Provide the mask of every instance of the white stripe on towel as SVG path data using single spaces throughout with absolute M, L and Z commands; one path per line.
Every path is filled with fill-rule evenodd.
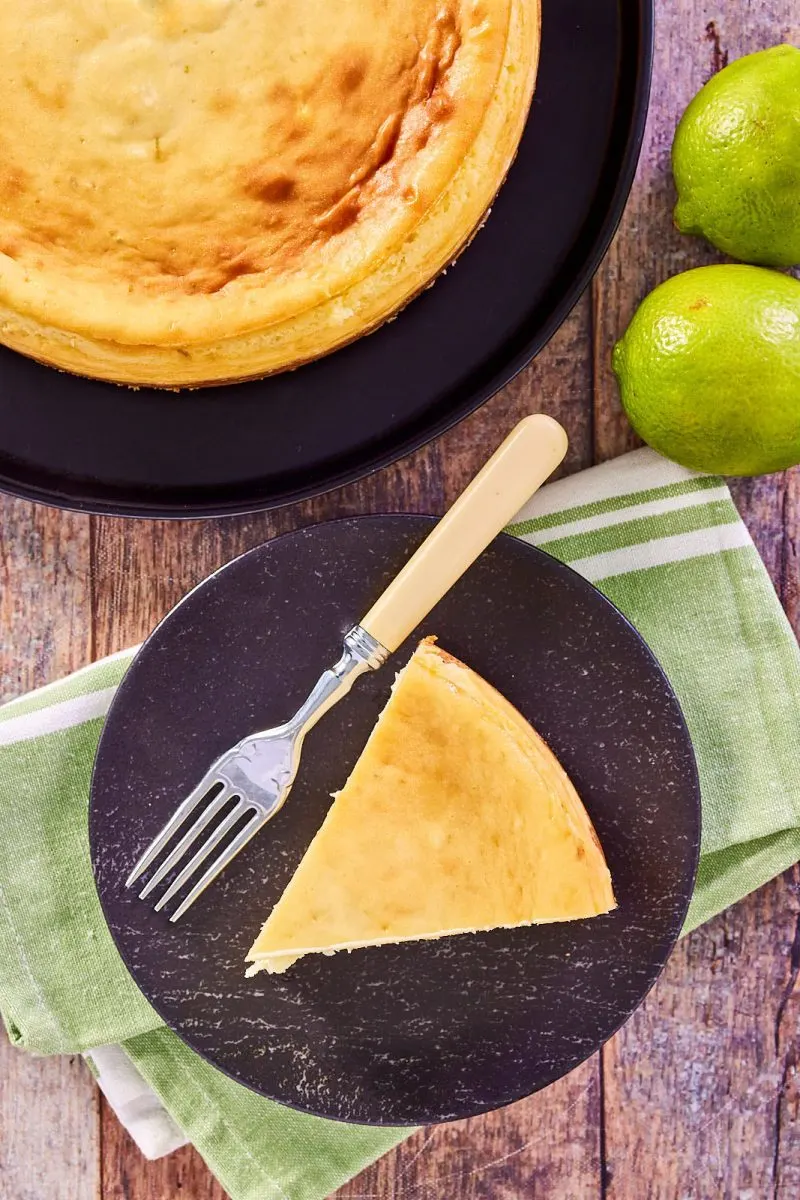
M 549 484 L 534 496 L 513 520 L 511 524 L 614 498 L 704 477 L 700 474 L 682 467 L 664 458 L 647 447 Z
M 538 546 L 565 537 L 610 527 L 630 521 L 659 515 L 721 501 L 729 501 L 731 497 L 725 485 L 633 505 L 524 534 L 523 538 Z
M 705 528 L 691 533 L 674 535 L 643 544 L 634 545 L 571 561 L 567 565 L 591 581 L 596 581 L 619 575 L 716 553 L 720 551 L 742 548 L 753 544 L 748 531 L 742 523 Z
M 188 1139 L 119 1045 L 104 1045 L 87 1052 L 86 1057 L 90 1059 L 96 1070 L 97 1083 L 117 1116 L 145 1157 L 152 1160 L 162 1157 L 187 1144 Z
M 0 746 L 10 745 L 47 734 L 60 732 L 106 715 L 117 689 L 113 686 L 70 699 L 0 722 Z

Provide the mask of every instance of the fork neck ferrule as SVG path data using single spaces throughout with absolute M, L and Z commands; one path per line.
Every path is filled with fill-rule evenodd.
M 377 670 L 386 662 L 390 652 L 362 626 L 356 625 L 345 635 L 343 655 L 335 670 L 341 665 L 353 661 L 352 671 L 363 663 L 363 669 Z
M 356 679 L 369 670 L 376 670 L 384 664 L 390 652 L 361 626 L 356 626 L 345 635 L 342 655 L 334 667 L 321 676 L 308 698 L 291 723 L 291 727 L 299 734 L 303 735 L 339 700 L 349 692 Z

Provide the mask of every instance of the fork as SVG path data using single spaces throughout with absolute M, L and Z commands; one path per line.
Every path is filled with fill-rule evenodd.
M 537 413 L 519 423 L 396 576 L 366 616 L 345 635 L 342 655 L 333 668 L 324 672 L 295 716 L 282 726 L 249 735 L 217 759 L 140 857 L 124 884 L 129 889 L 164 854 L 139 896 L 147 899 L 177 868 L 177 873 L 153 906 L 159 912 L 205 867 L 169 919 L 176 922 L 248 842 L 283 807 L 297 774 L 304 737 L 326 712 L 349 692 L 359 675 L 379 668 L 441 599 L 563 460 L 568 444 L 565 431 L 553 418 Z M 232 805 L 203 841 L 200 835 Z M 187 830 L 181 829 L 205 800 L 204 806 Z

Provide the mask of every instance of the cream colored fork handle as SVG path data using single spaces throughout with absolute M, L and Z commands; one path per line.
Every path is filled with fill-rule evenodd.
M 394 651 L 426 616 L 562 461 L 568 446 L 567 436 L 560 424 L 546 415 L 538 414 L 525 418 L 518 424 L 403 568 L 362 621 L 361 626 L 390 651 Z

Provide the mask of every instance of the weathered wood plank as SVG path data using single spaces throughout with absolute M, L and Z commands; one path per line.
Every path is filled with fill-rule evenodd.
M 78 668 L 91 658 L 89 518 L 62 513 L 0 495 L 0 631 L 0 700 L 9 699 Z
M 0 1031 L 0 1197 L 4 1200 L 100 1200 L 100 1148 L 97 1088 L 82 1058 L 56 1057 L 41 1059 L 11 1047 L 4 1034 Z
M 666 972 L 642 1009 L 604 1051 L 604 1124 L 608 1199 L 731 1196 L 765 1197 L 796 1195 L 798 1026 L 794 986 L 797 978 L 797 895 L 785 879 L 772 884 L 705 927 L 678 948 Z M 792 0 L 765 0 L 757 5 L 718 5 L 699 0 L 681 0 L 677 5 L 660 7 L 653 98 L 643 156 L 621 229 L 594 283 L 595 429 L 597 458 L 609 458 L 636 444 L 620 408 L 610 363 L 611 350 L 643 296 L 661 280 L 683 269 L 722 260 L 709 246 L 678 234 L 672 223 L 674 192 L 670 169 L 670 148 L 675 126 L 686 104 L 707 78 L 730 58 L 800 35 L 799 12 Z M 797 621 L 797 523 L 800 516 L 798 472 L 733 483 L 734 496 L 793 620 Z
M 800 637 L 800 467 L 787 474 L 787 486 L 784 494 L 783 515 L 783 536 L 782 559 L 780 568 L 781 598 L 789 620 L 796 634 Z
M 336 1193 L 336 1200 L 429 1200 L 519 1200 L 534 1196 L 549 1200 L 593 1200 L 600 1195 L 599 1073 L 594 1058 L 542 1093 L 493 1114 L 422 1131 Z
M 798 921 L 798 895 L 789 875 L 755 894 L 690 936 L 678 947 L 657 987 L 626 1028 L 605 1050 L 604 1092 L 607 1198 L 617 1200 L 646 1195 L 653 1200 L 673 1200 L 678 1196 L 701 1200 L 714 1196 L 751 1196 L 756 1200 L 774 1196 L 780 1174 L 789 1179 L 797 1170 L 797 1115 L 791 1093 L 797 1046 L 797 1010 L 783 1001 L 792 980 L 791 953 Z M 778 1113 L 783 1117 L 783 1136 L 779 1138 Z
M 712 70 L 713 50 L 707 40 L 706 26 L 711 19 L 709 6 L 701 0 L 682 0 L 677 4 L 661 4 L 657 12 L 656 56 L 650 109 L 643 148 L 634 186 L 616 237 L 592 285 L 595 314 L 594 341 L 594 398 L 596 439 L 595 450 L 599 462 L 622 453 L 638 444 L 622 411 L 611 365 L 611 352 L 644 296 L 659 283 L 682 270 L 720 260 L 718 255 L 702 241 L 679 235 L 671 218 L 676 198 L 669 157 L 677 119 Z
M 789 530 L 790 502 L 794 490 L 800 480 L 800 469 L 795 471 L 749 479 L 745 478 L 729 479 L 729 484 L 735 503 L 747 526 L 765 563 L 778 593 L 782 599 L 789 583 L 787 576 L 787 562 Z
M 81 666 L 91 658 L 89 550 L 89 518 L 59 513 L 0 496 L 0 684 L 0 697 L 8 699 Z M 99 1195 L 99 1129 L 95 1089 L 90 1074 L 80 1059 L 37 1059 L 10 1047 L 0 1031 L 0 1196 L 5 1200 L 95 1200 Z
M 101 1200 L 227 1200 L 227 1194 L 217 1182 L 193 1147 L 187 1146 L 168 1156 L 151 1163 L 144 1160 L 135 1144 L 120 1125 L 106 1101 L 102 1099 L 101 1113 L 102 1123 L 102 1185 Z M 46 1200 L 43 1196 L 35 1200 Z
M 775 1051 L 782 1071 L 776 1106 L 773 1132 L 774 1154 L 773 1184 L 774 1200 L 794 1200 L 800 1193 L 800 893 L 800 864 L 783 878 L 791 898 L 791 907 L 794 917 L 794 927 L 784 946 L 784 968 L 785 980 L 775 1012 Z
M 562 327 L 539 356 L 490 402 L 439 440 L 437 445 L 442 461 L 444 503 L 452 503 L 474 474 L 516 422 L 529 413 L 543 411 L 555 417 L 566 427 L 570 444 L 565 463 L 556 475 L 568 474 L 590 465 L 592 461 L 592 417 L 590 401 L 592 383 L 590 341 L 591 315 L 590 296 L 586 293 Z

